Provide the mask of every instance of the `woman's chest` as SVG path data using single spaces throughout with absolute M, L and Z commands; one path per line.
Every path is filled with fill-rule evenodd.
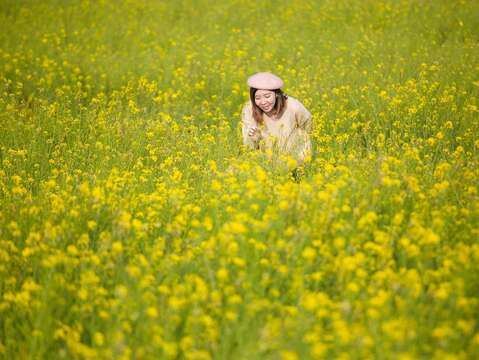
M 288 116 L 284 116 L 279 119 L 274 119 L 268 118 L 264 119 L 264 123 L 265 127 L 269 134 L 274 136 L 281 137 L 287 136 L 295 129 L 295 124 L 293 120 Z

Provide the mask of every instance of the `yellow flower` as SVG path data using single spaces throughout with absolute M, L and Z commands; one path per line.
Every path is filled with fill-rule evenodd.
M 151 306 L 147 308 L 146 313 L 148 317 L 153 319 L 158 317 L 158 311 L 156 307 Z
M 112 250 L 113 254 L 117 255 L 123 252 L 123 244 L 121 242 L 117 241 L 112 244 Z
M 317 254 L 315 249 L 311 247 L 307 246 L 302 252 L 302 257 L 309 261 L 313 260 L 315 259 Z
M 223 282 L 227 280 L 229 276 L 229 275 L 228 271 L 224 268 L 220 268 L 216 273 L 216 278 L 217 276 L 218 281 Z
M 294 352 L 286 350 L 284 350 L 280 352 L 281 360 L 299 360 L 299 356 Z
M 104 345 L 104 340 L 105 342 L 104 335 L 100 332 L 95 332 L 94 337 L 94 341 L 95 345 L 100 346 L 100 347 Z
M 314 359 L 323 359 L 325 356 L 328 349 L 327 345 L 324 344 L 320 342 L 317 342 L 313 344 L 311 348 L 311 354 Z

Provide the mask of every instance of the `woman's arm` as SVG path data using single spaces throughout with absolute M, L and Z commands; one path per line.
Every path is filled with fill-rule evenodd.
M 298 101 L 295 114 L 297 127 L 296 131 L 297 143 L 297 159 L 302 163 L 303 163 L 310 158 L 312 151 L 312 147 L 310 137 L 311 132 L 313 127 L 312 116 L 310 112 L 305 108 L 303 104 Z
M 251 107 L 247 104 L 243 107 L 242 114 L 242 128 L 243 144 L 248 147 L 255 149 L 259 149 L 259 142 L 262 138 L 260 130 L 256 122 L 252 116 Z M 253 135 L 249 135 L 253 132 L 250 130 L 257 128 Z
M 312 130 L 312 116 L 310 112 L 306 109 L 302 103 L 298 102 L 297 106 L 296 117 L 297 126 L 301 129 L 305 130 L 309 134 Z

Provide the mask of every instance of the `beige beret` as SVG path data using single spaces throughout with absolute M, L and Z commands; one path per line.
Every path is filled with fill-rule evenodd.
M 259 72 L 249 77 L 247 81 L 248 86 L 253 88 L 267 90 L 271 90 L 280 89 L 284 84 L 283 80 L 277 76 L 271 73 L 267 72 Z

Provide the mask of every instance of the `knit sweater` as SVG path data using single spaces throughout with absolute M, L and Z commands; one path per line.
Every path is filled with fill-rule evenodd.
M 253 117 L 251 100 L 243 106 L 242 113 L 242 126 L 243 144 L 252 148 L 265 150 L 270 149 L 273 153 L 290 155 L 301 163 L 311 154 L 311 143 L 309 134 L 312 129 L 311 113 L 305 108 L 303 104 L 293 97 L 288 96 L 286 108 L 281 117 L 277 119 L 272 119 L 263 112 L 263 125 L 257 124 Z M 248 132 L 250 127 L 258 127 L 260 131 L 259 136 L 255 137 L 249 137 Z

